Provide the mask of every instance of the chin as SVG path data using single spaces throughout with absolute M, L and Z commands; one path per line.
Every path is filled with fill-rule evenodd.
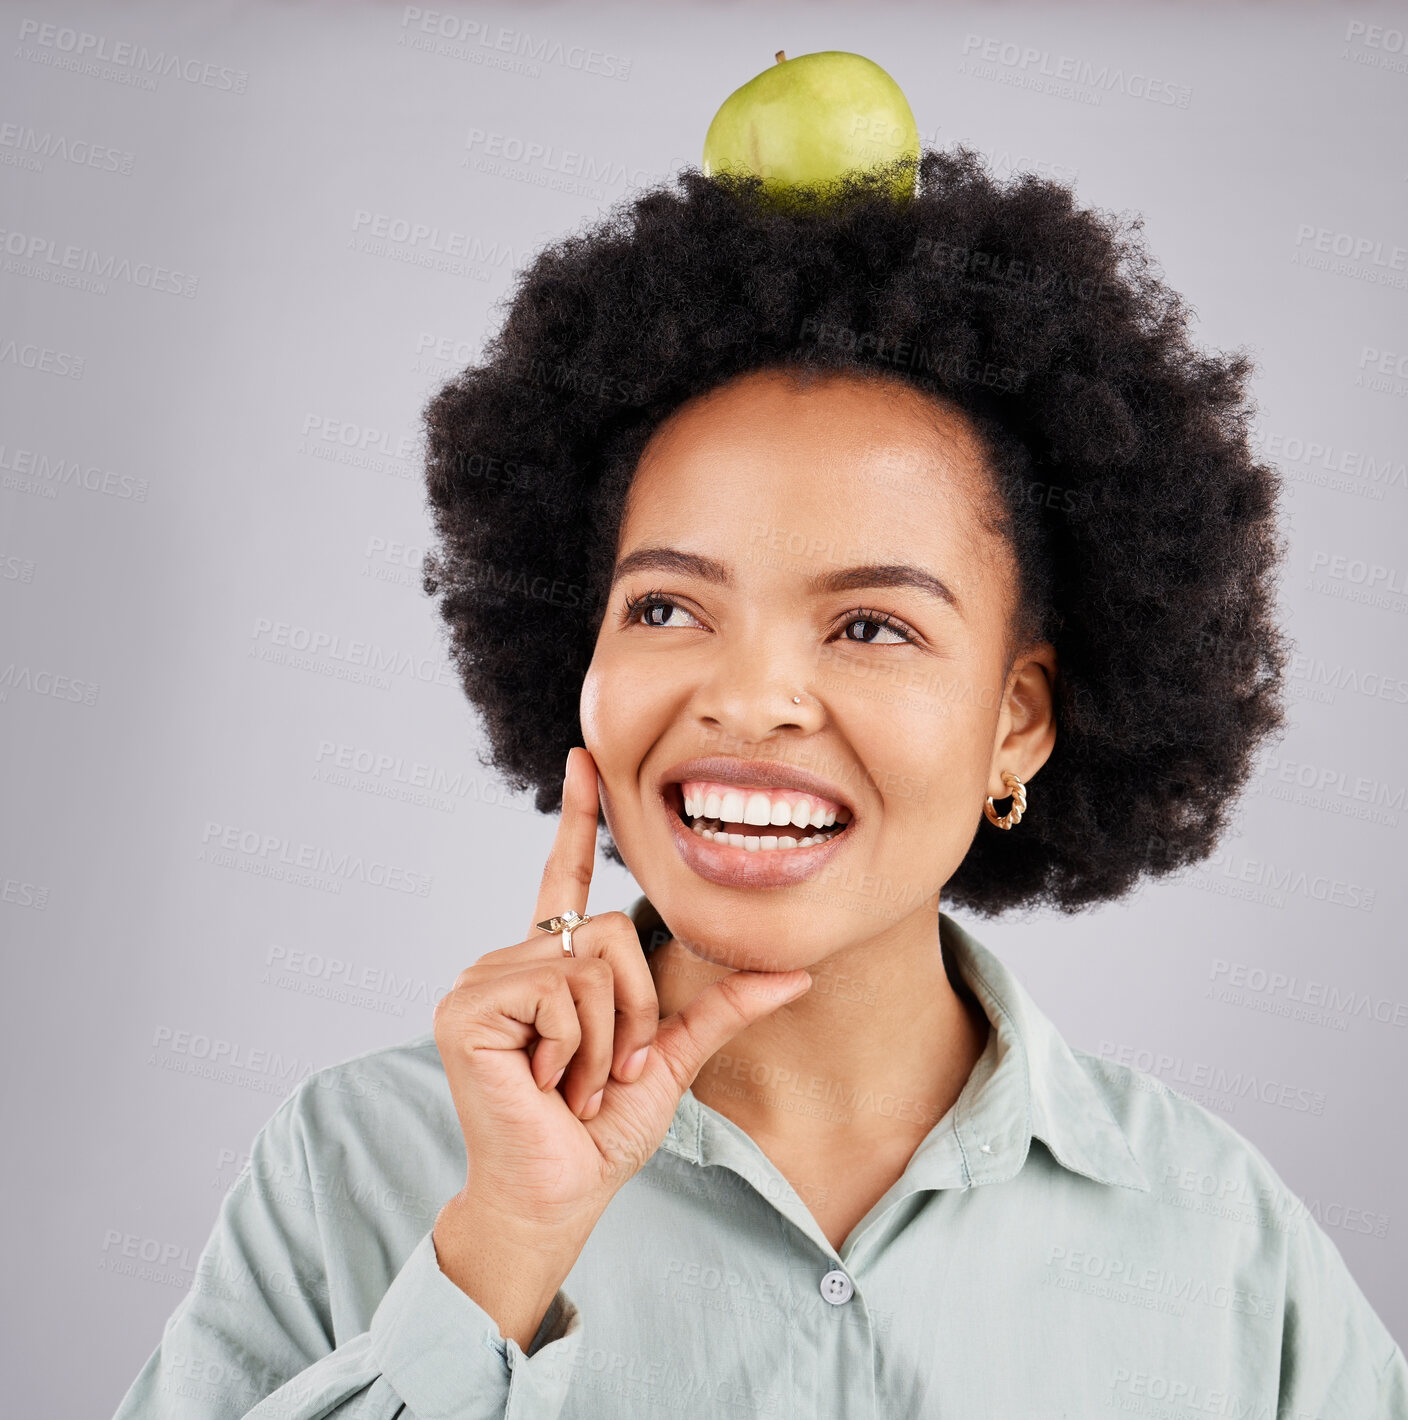
M 791 896 L 764 903 L 718 904 L 719 894 L 706 888 L 676 884 L 656 896 L 646 893 L 680 945 L 693 956 L 716 967 L 732 970 L 783 972 L 809 966 L 849 944 L 848 939 L 832 939 L 837 922 L 834 917 L 826 924 L 833 929 L 824 939 L 817 931 L 820 921 L 816 904 Z

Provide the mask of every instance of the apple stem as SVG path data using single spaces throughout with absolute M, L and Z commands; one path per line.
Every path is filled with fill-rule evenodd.
M 785 51 L 780 50 L 775 53 L 775 62 L 779 63 L 784 62 L 786 58 Z

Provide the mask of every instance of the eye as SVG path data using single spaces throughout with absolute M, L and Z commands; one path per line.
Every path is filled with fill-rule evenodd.
M 699 621 L 681 604 L 658 592 L 650 592 L 637 597 L 628 599 L 623 612 L 623 623 L 657 627 L 675 627 L 700 626 Z
M 842 639 L 867 644 L 910 644 L 914 640 L 901 622 L 885 613 L 875 612 L 863 612 L 852 615 L 842 626 Z

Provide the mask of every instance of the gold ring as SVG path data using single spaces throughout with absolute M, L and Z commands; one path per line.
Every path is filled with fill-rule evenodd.
M 574 909 L 563 914 L 535 924 L 537 929 L 554 934 L 560 933 L 562 937 L 563 956 L 575 957 L 571 937 L 572 931 L 592 920 L 590 916 L 579 915 Z

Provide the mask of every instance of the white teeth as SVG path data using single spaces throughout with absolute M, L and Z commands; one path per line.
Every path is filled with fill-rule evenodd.
M 750 825 L 768 825 L 771 821 L 772 802 L 766 794 L 754 792 L 748 796 L 741 821 Z
M 810 797 L 779 790 L 768 792 L 748 789 L 708 788 L 700 783 L 686 791 L 682 784 L 680 802 L 692 832 L 702 838 L 749 852 L 788 850 L 825 844 L 850 822 L 847 812 Z M 746 825 L 776 829 L 787 827 L 790 832 L 746 833 L 727 831 Z

